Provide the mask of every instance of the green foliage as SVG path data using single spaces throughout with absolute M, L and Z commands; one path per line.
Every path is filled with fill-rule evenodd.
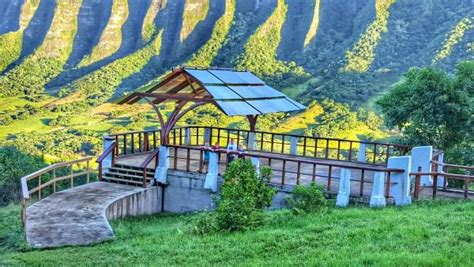
M 159 11 L 165 3 L 161 1 L 151 1 L 143 22 L 142 31 L 142 37 L 145 42 L 145 43 L 149 42 L 156 33 L 157 32 L 157 28 L 155 24 L 155 19 Z
M 245 53 L 240 57 L 237 67 L 240 69 L 246 69 L 252 72 L 258 76 L 268 77 L 269 82 L 273 84 L 289 79 L 293 82 L 296 80 L 302 81 L 308 78 L 302 67 L 297 66 L 295 62 L 286 62 L 277 60 L 277 50 L 281 40 L 281 30 L 286 17 L 287 7 L 283 0 L 278 0 L 277 5 L 272 14 L 265 23 L 261 25 L 251 37 L 245 45 Z M 287 84 L 281 84 L 283 87 Z
M 112 8 L 110 17 L 108 22 L 105 28 L 102 32 L 100 39 L 98 43 L 93 49 L 90 55 L 86 56 L 79 64 L 80 67 L 88 65 L 101 60 L 115 53 L 120 47 L 122 43 L 122 26 L 127 20 L 129 12 L 128 0 L 116 0 L 112 2 Z
M 13 122 L 17 120 L 22 120 L 26 119 L 31 115 L 32 115 L 36 114 L 39 110 L 35 107 L 31 105 L 27 104 L 28 105 L 25 105 L 21 108 L 19 107 L 12 111 L 3 112 L 3 114 L 0 113 L 0 125 L 8 125 Z
M 49 121 L 49 126 L 68 126 L 71 122 L 71 117 L 68 115 L 59 115 L 58 117 Z
M 327 207 L 329 203 L 325 196 L 324 187 L 313 182 L 306 186 L 302 185 L 298 185 L 293 189 L 291 197 L 288 199 L 288 203 L 295 213 L 310 213 L 315 212 Z
M 474 28 L 474 24 L 469 17 L 464 18 L 455 25 L 447 37 L 444 43 L 442 48 L 438 52 L 434 58 L 432 62 L 435 64 L 442 60 L 450 55 L 455 45 L 460 42 L 467 31 Z
M 0 77 L 0 94 L 11 96 L 25 94 L 36 94 L 44 91 L 44 86 L 62 71 L 63 67 L 72 51 L 74 39 L 77 29 L 77 19 L 80 8 L 83 1 L 76 1 L 72 2 L 66 1 L 58 1 L 51 26 L 41 46 L 35 50 L 33 54 L 25 58 L 22 64 L 15 67 L 4 75 Z M 27 1 L 37 3 L 39 1 Z
M 54 131 L 44 134 L 40 134 L 35 132 L 18 134 L 9 136 L 8 140 L 2 142 L 1 144 L 7 146 L 13 146 L 23 153 L 30 155 L 43 157 L 47 163 L 70 160 L 75 159 L 82 155 L 96 155 L 101 148 L 102 142 L 102 138 L 101 134 L 96 132 L 82 131 L 71 129 L 66 130 L 60 130 Z
M 19 58 L 22 48 L 23 32 L 30 22 L 39 5 L 40 1 L 25 1 L 22 5 L 19 22 L 19 28 L 17 31 L 6 33 L 0 36 L 0 72 L 6 69 L 12 63 Z
M 319 136 L 328 137 L 332 136 L 338 132 L 343 131 L 355 126 L 357 122 L 357 118 L 355 113 L 351 111 L 348 105 L 344 104 L 340 104 L 333 101 L 334 100 L 326 99 L 321 102 L 324 112 L 316 118 L 316 126 L 313 132 Z
M 457 67 L 456 77 L 452 78 L 442 71 L 433 68 L 411 69 L 406 75 L 406 80 L 398 85 L 391 91 L 377 102 L 385 116 L 385 121 L 389 127 L 397 127 L 403 132 L 403 136 L 407 143 L 414 145 L 431 145 L 441 149 L 445 149 L 472 139 L 473 126 L 472 117 L 474 106 L 474 61 L 460 63 Z
M 20 200 L 20 178 L 46 166 L 41 157 L 28 155 L 20 151 L 16 148 L 12 146 L 0 146 L 0 206 L 4 206 L 11 202 Z
M 66 87 L 69 92 L 79 92 L 84 95 L 89 105 L 96 105 L 101 104 L 111 97 L 115 89 L 124 79 L 141 70 L 142 67 L 154 56 L 159 54 L 161 47 L 161 39 L 163 31 L 161 31 L 153 42 L 141 49 L 123 58 L 114 61 L 100 69 L 85 76 L 75 81 Z
M 251 229 L 264 223 L 264 209 L 271 205 L 273 197 L 276 192 L 273 188 L 269 187 L 267 183 L 271 176 L 271 171 L 268 167 L 262 168 L 260 174 L 257 173 L 250 160 L 241 160 L 239 159 L 232 162 L 224 174 L 224 182 L 221 188 L 220 196 L 216 200 L 216 209 L 214 213 L 204 213 L 196 219 L 193 228 L 193 232 L 200 234 L 204 234 L 219 231 L 235 231 Z
M 376 0 L 375 4 L 376 6 L 376 20 L 370 24 L 365 32 L 351 50 L 346 52 L 347 65 L 343 69 L 344 71 L 367 72 L 374 59 L 375 53 L 375 49 L 382 36 L 382 33 L 387 32 L 388 19 L 390 14 L 389 10 L 390 6 L 394 4 L 397 0 Z
M 184 116 L 182 120 L 184 121 L 186 125 L 212 126 L 221 125 L 228 125 L 229 117 L 224 114 L 217 108 L 213 105 L 205 105 L 201 106 L 194 110 L 189 112 Z
M 212 32 L 211 37 L 207 42 L 197 53 L 193 55 L 192 59 L 187 63 L 187 65 L 203 67 L 209 67 L 219 51 L 221 47 L 225 44 L 227 35 L 228 35 L 231 26 L 234 19 L 236 0 L 226 0 L 225 5 L 226 5 L 224 14 L 222 16 L 216 23 Z

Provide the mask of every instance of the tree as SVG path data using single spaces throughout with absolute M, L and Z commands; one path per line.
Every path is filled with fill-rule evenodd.
M 450 77 L 447 73 L 431 67 L 419 69 L 415 68 L 409 70 L 406 76 L 406 80 L 398 85 L 386 95 L 377 101 L 383 112 L 387 126 L 391 128 L 398 127 L 402 132 L 406 142 L 413 145 L 432 145 L 441 149 L 448 149 L 467 141 L 472 138 L 474 61 L 469 61 L 458 64 L 455 77 Z

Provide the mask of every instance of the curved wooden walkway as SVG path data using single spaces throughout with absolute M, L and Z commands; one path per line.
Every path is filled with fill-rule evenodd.
M 35 203 L 27 208 L 27 217 L 25 229 L 26 237 L 28 244 L 36 248 L 43 248 L 70 245 L 86 245 L 114 238 L 114 233 L 106 217 L 106 208 L 117 200 L 126 196 L 145 190 L 142 188 L 103 182 L 95 182 L 56 193 L 42 200 Z

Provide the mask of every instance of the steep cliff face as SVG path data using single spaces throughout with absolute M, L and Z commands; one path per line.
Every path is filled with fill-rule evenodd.
M 50 0 L 0 0 L 0 95 L 16 95 L 46 92 L 52 94 L 69 92 L 71 88 L 78 88 L 86 80 L 92 96 L 101 91 L 107 97 L 117 96 L 142 85 L 162 74 L 171 67 L 181 64 L 246 68 L 255 71 L 274 86 L 281 88 L 299 85 L 297 95 L 303 101 L 316 97 L 327 96 L 356 105 L 379 92 L 388 89 L 409 67 L 435 65 L 450 70 L 459 60 L 474 60 L 474 0 L 358 0 L 354 1 L 338 0 L 245 0 L 147 0 L 143 1 L 109 0 L 58 1 Z M 94 80 L 124 74 L 105 88 L 95 88 Z M 159 35 L 160 50 L 151 49 Z M 121 71 L 128 64 L 132 66 L 131 70 Z

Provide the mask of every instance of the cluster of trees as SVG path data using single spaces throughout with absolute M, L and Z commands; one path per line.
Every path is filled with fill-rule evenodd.
M 39 111 L 39 109 L 29 104 L 27 104 L 22 107 L 16 108 L 15 110 L 9 111 L 3 113 L 0 113 L 0 126 L 5 126 L 10 124 L 14 121 L 19 120 L 23 120 L 27 118 L 31 115 L 37 114 Z
M 474 126 L 473 122 L 474 106 L 474 61 L 468 61 L 457 64 L 456 73 L 452 76 L 443 71 L 434 68 L 410 69 L 406 75 L 406 80 L 397 86 L 377 102 L 383 112 L 387 126 L 401 130 L 403 142 L 413 145 L 432 145 L 437 148 L 445 150 L 450 159 L 457 163 L 472 164 L 474 159 Z
M 325 99 L 319 103 L 324 111 L 319 115 L 315 117 L 315 123 L 313 127 L 309 128 L 306 132 L 306 134 L 324 137 L 337 137 L 342 132 L 351 130 L 358 127 L 360 125 L 364 125 L 371 130 L 376 131 L 382 126 L 383 120 L 373 112 L 360 108 L 356 111 L 352 111 L 349 105 L 341 103 L 338 103 L 330 99 Z M 310 105 L 316 105 L 318 102 L 314 102 Z

